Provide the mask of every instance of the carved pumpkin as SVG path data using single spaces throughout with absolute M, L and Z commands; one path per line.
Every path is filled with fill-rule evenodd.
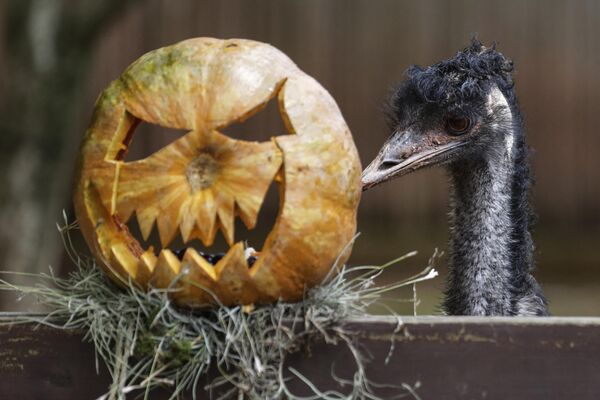
M 321 282 L 338 258 L 343 263 L 350 253 L 345 248 L 356 232 L 356 211 L 361 191 L 359 159 L 349 130 L 333 98 L 313 79 L 305 74 L 281 52 L 269 45 L 253 41 L 196 38 L 147 53 L 135 62 L 101 94 L 81 148 L 77 169 L 74 199 L 76 215 L 85 239 L 99 264 L 116 282 L 126 283 L 130 279 L 142 287 L 167 288 L 177 276 L 175 299 L 181 305 L 196 306 L 219 302 L 225 305 L 267 303 L 281 299 L 289 301 L 299 300 L 307 289 Z M 234 241 L 234 218 L 238 215 L 249 229 L 253 228 L 267 190 L 274 179 L 280 186 L 280 211 L 255 263 L 249 268 L 242 241 Z M 288 133 L 263 143 L 231 139 L 218 130 L 258 113 L 275 95 Z M 190 132 L 145 159 L 125 163 L 124 158 L 139 121 Z M 207 247 L 211 245 L 219 228 L 230 245 L 229 252 L 214 266 L 189 246 L 181 260 L 167 247 L 179 231 L 184 243 L 198 237 Z M 135 214 L 145 239 L 156 221 L 162 248 L 156 255 L 153 248 L 145 249 L 124 225 Z

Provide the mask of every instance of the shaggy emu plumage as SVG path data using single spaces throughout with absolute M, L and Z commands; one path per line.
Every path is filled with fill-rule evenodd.
M 406 79 L 394 92 L 390 101 L 389 114 L 392 133 L 376 158 L 363 173 L 364 189 L 420 168 L 433 165 L 446 165 L 452 179 L 450 269 L 443 307 L 448 315 L 548 315 L 547 303 L 538 284 L 531 274 L 534 267 L 533 244 L 529 230 L 531 215 L 528 198 L 531 181 L 527 146 L 512 78 L 513 66 L 511 61 L 493 47 L 487 48 L 474 39 L 471 45 L 450 59 L 425 68 L 414 66 L 408 70 Z

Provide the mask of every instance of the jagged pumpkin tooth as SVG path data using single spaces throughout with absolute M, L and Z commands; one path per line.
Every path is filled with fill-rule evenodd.
M 227 242 L 231 246 L 234 242 L 234 197 L 224 193 L 218 193 L 217 196 L 217 212 L 219 219 L 219 226 Z
M 182 185 L 174 185 L 157 200 L 158 205 L 157 206 L 158 213 L 157 220 L 157 224 L 159 235 L 163 248 L 167 247 L 169 243 L 173 240 L 178 230 L 180 217 L 180 209 L 182 204 L 188 196 L 187 188 Z
M 244 253 L 244 246 L 242 242 L 237 242 L 229 251 L 224 258 L 219 261 L 215 267 L 219 286 L 224 297 L 223 298 L 231 299 L 233 304 L 248 304 L 253 303 L 253 299 L 257 299 L 257 290 L 250 274 L 247 262 Z
M 259 199 L 252 197 L 253 198 L 247 197 L 243 198 L 236 198 L 236 207 L 238 211 L 240 217 L 248 229 L 253 229 L 256 224 L 259 211 L 262 204 L 263 199 Z
M 182 170 L 184 169 L 175 157 L 171 157 L 171 169 L 164 165 L 164 156 L 160 156 L 156 153 L 148 159 L 123 164 L 120 168 L 119 180 L 115 184 L 116 189 L 114 198 L 115 208 L 118 213 L 125 215 L 133 208 L 137 210 L 149 208 L 155 208 L 157 212 L 164 208 L 164 203 L 171 200 L 172 193 L 182 186 L 186 185 Z
M 157 211 L 153 208 L 147 208 L 145 209 L 140 209 L 136 210 L 136 215 L 139 227 L 144 240 L 147 241 L 149 237 L 153 227 L 155 221 L 157 216 Z
M 149 280 L 155 267 L 157 262 L 157 258 L 154 253 L 154 249 L 151 245 L 150 248 L 141 255 L 139 260 L 138 267 L 143 273 L 145 280 L 144 284 Z
M 247 263 L 244 252 L 244 246 L 243 242 L 238 242 L 232 246 L 226 254 L 214 267 L 216 274 L 217 280 L 221 281 L 223 278 L 223 271 L 231 269 L 233 265 L 239 264 L 243 264 L 245 266 L 244 271 L 247 272 L 248 270 Z
M 213 244 L 216 231 L 215 229 L 217 210 L 217 206 L 214 195 L 212 191 L 207 190 L 200 193 L 194 198 L 194 205 L 197 229 L 200 237 L 205 246 L 210 246 Z
M 215 303 L 218 289 L 216 285 L 216 274 L 213 265 L 209 263 L 192 248 L 188 248 L 181 262 L 182 270 L 185 274 L 178 283 L 178 291 L 175 296 L 179 303 L 197 307 L 210 305 Z
M 240 216 L 245 224 L 250 229 L 254 228 L 259 211 L 268 190 L 282 162 L 282 155 L 274 142 L 261 143 L 238 141 L 232 146 L 236 155 L 229 160 L 227 172 L 223 177 L 223 183 L 229 187 L 229 192 L 233 194 L 236 200 Z
M 212 286 L 212 282 L 215 282 L 217 278 L 215 267 L 211 264 L 194 249 L 192 248 L 188 248 L 185 253 L 182 262 L 182 267 L 189 266 L 189 272 L 186 279 L 195 280 L 203 284 Z
M 159 255 L 154 269 L 152 275 L 151 282 L 154 287 L 161 288 L 170 288 L 174 280 L 179 274 L 181 270 L 181 264 L 178 258 L 168 249 L 163 249 Z
M 166 248 L 169 244 L 175 237 L 178 229 L 177 218 L 178 209 L 167 209 L 158 215 L 157 221 L 157 225 L 160 239 L 163 248 Z
M 179 227 L 182 238 L 184 243 L 186 243 L 194 237 L 193 232 L 195 227 L 196 219 L 191 210 L 193 202 L 193 198 L 189 197 L 184 201 L 181 207 L 179 218 Z
M 116 209 L 116 214 L 122 222 L 127 223 L 131 218 L 131 217 L 135 210 L 135 206 L 132 204 L 127 204 L 121 205 L 117 205 Z
M 128 248 L 124 243 L 116 243 L 111 246 L 111 265 L 118 265 L 128 274 L 125 276 L 130 276 L 136 282 L 139 274 L 138 264 L 139 260 Z

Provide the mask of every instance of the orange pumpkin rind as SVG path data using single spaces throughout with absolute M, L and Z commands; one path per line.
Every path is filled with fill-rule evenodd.
M 174 301 L 187 306 L 253 304 L 300 300 L 307 289 L 320 283 L 338 258 L 343 264 L 349 255 L 349 250 L 341 254 L 356 232 L 356 213 L 361 191 L 359 158 L 349 130 L 333 98 L 313 79 L 305 74 L 280 51 L 267 44 L 241 39 L 222 40 L 207 38 L 196 38 L 150 52 L 140 58 L 103 92 L 97 102 L 93 118 L 83 142 L 77 167 L 74 200 L 76 214 L 84 237 L 99 264 L 115 282 L 126 283 L 131 280 L 142 287 L 168 288 L 175 283 Z M 268 188 L 274 179 L 280 186 L 280 209 L 275 225 L 269 234 L 256 262 L 248 268 L 242 241 L 235 243 L 234 218 L 238 215 L 249 229 L 253 228 Z M 263 143 L 235 140 L 220 133 L 220 129 L 247 118 L 260 110 L 275 96 L 288 133 Z M 190 131 L 185 135 L 147 158 L 132 162 L 122 160 L 139 121 Z M 231 248 L 214 267 L 194 249 L 188 247 L 181 261 L 166 247 L 179 233 L 185 242 L 198 237 L 206 246 L 212 245 L 217 230 L 221 230 Z M 145 250 L 124 224 L 135 215 L 145 239 L 156 223 L 163 248 L 156 255 L 152 248 Z

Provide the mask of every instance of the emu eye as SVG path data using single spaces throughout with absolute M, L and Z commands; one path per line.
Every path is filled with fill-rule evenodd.
M 448 118 L 446 122 L 448 133 L 451 135 L 461 135 L 467 132 L 471 126 L 471 121 L 467 118 Z

